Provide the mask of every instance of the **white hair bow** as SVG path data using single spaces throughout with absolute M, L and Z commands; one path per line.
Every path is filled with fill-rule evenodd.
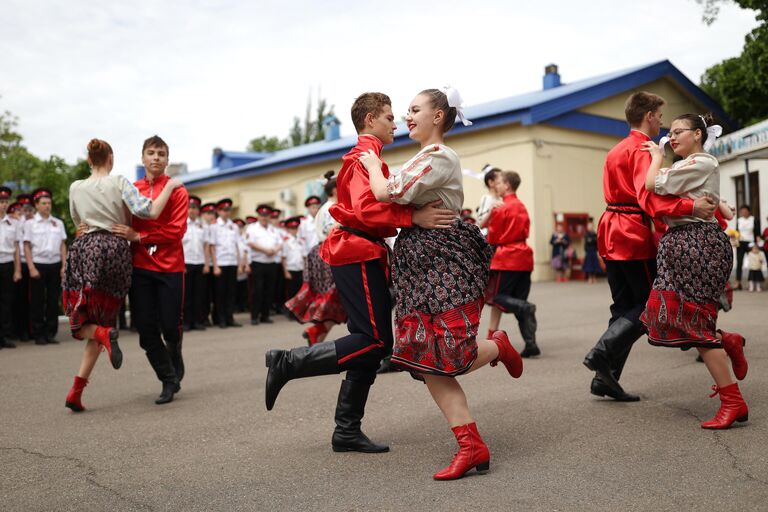
M 714 147 L 717 138 L 722 135 L 723 129 L 720 125 L 713 125 L 706 128 L 708 137 L 706 142 L 704 143 L 703 148 L 705 151 L 709 152 L 712 147 Z
M 449 107 L 455 108 L 457 112 L 457 116 L 464 126 L 468 126 L 472 125 L 472 122 L 466 118 L 463 109 L 463 101 L 458 90 L 455 89 L 449 86 L 448 86 L 443 89 L 443 91 L 446 95 Z
M 668 144 L 670 140 L 670 136 L 663 136 L 659 141 L 658 145 L 663 155 L 664 151 L 665 153 L 665 148 L 666 144 Z

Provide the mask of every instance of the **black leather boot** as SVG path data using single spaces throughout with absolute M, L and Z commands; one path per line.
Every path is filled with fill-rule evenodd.
M 627 395 L 618 381 L 631 348 L 641 334 L 641 330 L 631 321 L 622 317 L 613 322 L 586 356 L 583 363 L 587 368 L 596 373 L 602 383 L 613 391 L 615 395 L 620 396 Z
M 398 370 L 391 364 L 391 356 L 386 356 L 382 361 L 380 366 L 376 372 L 378 374 L 395 372 Z
M 522 352 L 520 353 L 521 357 L 526 358 L 540 355 L 541 351 L 536 342 L 537 321 L 535 316 L 536 308 L 535 304 L 530 302 L 505 295 L 497 295 L 493 300 L 494 305 L 506 313 L 513 313 L 518 320 L 519 327 L 525 346 Z
M 335 342 L 326 342 L 316 344 L 310 347 L 300 347 L 289 350 L 271 350 L 266 353 L 266 366 L 268 370 L 265 389 L 266 410 L 271 410 L 282 387 L 291 379 L 339 373 Z
M 366 453 L 380 453 L 389 451 L 389 446 L 373 443 L 361 430 L 361 421 L 364 415 L 364 411 L 368 396 L 370 385 L 362 384 L 344 379 L 341 384 L 335 416 L 336 427 L 332 437 L 332 448 L 334 452 L 345 452 L 354 451 Z
M 179 390 L 179 385 L 175 382 L 163 382 L 163 386 L 162 391 L 158 398 L 154 402 L 159 405 L 172 402 L 174 398 L 174 394 Z
M 591 383 L 590 391 L 592 395 L 603 397 L 607 396 L 619 402 L 631 402 L 640 401 L 640 396 L 624 392 L 618 393 L 613 389 L 606 385 L 597 377 L 594 377 Z
M 518 317 L 518 321 L 521 335 L 526 345 L 520 355 L 524 358 L 532 357 L 540 355 L 541 351 L 536 342 L 537 321 L 535 315 L 535 305 L 528 303 L 532 307 L 526 308 L 525 312 L 521 313 Z
M 180 340 L 175 343 L 167 343 L 167 349 L 178 380 L 179 382 L 183 379 L 185 371 L 183 358 L 182 355 L 182 341 Z
M 629 393 L 618 393 L 603 383 L 601 379 L 596 375 L 593 379 L 590 388 L 591 394 L 598 396 L 607 396 L 621 402 L 631 402 L 640 401 L 640 396 Z M 615 379 L 619 381 L 626 361 L 628 357 L 631 348 L 631 344 L 611 362 L 611 372 Z
M 178 378 L 167 349 L 163 346 L 161 346 L 146 352 L 147 358 L 154 370 L 158 378 L 163 384 L 163 389 L 155 404 L 162 404 L 172 402 L 174 394 L 180 391 L 180 387 Z

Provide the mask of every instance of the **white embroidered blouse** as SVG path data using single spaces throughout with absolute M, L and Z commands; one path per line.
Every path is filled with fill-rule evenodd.
M 452 149 L 444 145 L 427 145 L 412 158 L 404 164 L 400 172 L 392 175 L 388 178 L 387 192 L 391 201 L 401 204 L 412 204 L 418 207 L 439 199 L 443 202 L 443 207 L 458 212 L 462 209 L 464 199 L 463 188 L 463 177 L 459 158 Z
M 70 215 L 76 227 L 82 222 L 88 225 L 88 233 L 100 230 L 110 231 L 114 224 L 123 224 L 130 225 L 131 214 L 144 218 L 149 218 L 152 202 L 150 198 L 143 196 L 133 184 L 124 176 L 111 174 L 106 176 L 94 177 L 76 181 L 71 184 L 69 197 L 70 201 Z
M 710 197 L 718 204 L 720 200 L 720 179 L 717 159 L 712 155 L 705 153 L 695 153 L 682 160 L 674 163 L 672 167 L 660 169 L 655 180 L 654 193 L 661 195 L 674 195 L 695 199 L 706 196 Z M 693 216 L 669 217 L 664 216 L 663 220 L 668 226 L 673 227 L 693 222 L 718 222 L 715 218 L 704 220 Z

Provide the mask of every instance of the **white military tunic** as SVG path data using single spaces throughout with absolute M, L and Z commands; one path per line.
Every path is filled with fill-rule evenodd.
M 33 218 L 24 223 L 23 242 L 30 242 L 32 253 L 32 262 L 42 264 L 53 264 L 61 262 L 61 243 L 67 239 L 63 221 L 52 216 L 45 219 L 37 212 Z

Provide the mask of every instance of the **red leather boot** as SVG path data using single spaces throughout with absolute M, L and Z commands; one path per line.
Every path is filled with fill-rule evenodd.
M 81 396 L 84 389 L 88 382 L 88 380 L 75 375 L 73 385 L 66 398 L 65 406 L 76 412 L 83 412 L 85 409 L 81 402 Z
M 309 346 L 311 346 L 318 343 L 320 336 L 328 332 L 325 327 L 324 323 L 316 323 L 311 326 L 304 331 L 302 335 L 307 341 Z
M 123 356 L 117 341 L 119 336 L 119 330 L 108 327 L 97 326 L 94 336 L 94 340 L 105 348 L 108 354 L 111 363 L 114 369 L 118 369 L 121 367 Z
M 739 333 L 730 333 L 718 330 L 721 335 L 723 348 L 731 360 L 734 374 L 738 380 L 742 380 L 746 377 L 748 370 L 748 363 L 744 355 L 744 348 L 746 341 Z
M 433 477 L 436 480 L 452 480 L 462 478 L 466 473 L 475 467 L 481 473 L 488 470 L 490 458 L 489 451 L 479 434 L 475 423 L 473 423 L 452 428 L 454 434 L 459 445 L 459 450 L 455 455 L 448 467 L 434 474 Z
M 495 331 L 491 338 L 497 345 L 499 353 L 497 358 L 489 364 L 492 366 L 496 366 L 498 362 L 502 362 L 511 376 L 514 378 L 519 378 L 523 371 L 523 361 L 520 355 L 511 344 L 505 331 Z
M 705 429 L 727 429 L 735 422 L 746 422 L 748 419 L 748 408 L 741 394 L 737 383 L 732 384 L 721 388 L 715 385 L 712 386 L 714 393 L 709 396 L 713 397 L 719 393 L 721 402 L 720 408 L 713 419 L 701 423 L 701 427 Z

